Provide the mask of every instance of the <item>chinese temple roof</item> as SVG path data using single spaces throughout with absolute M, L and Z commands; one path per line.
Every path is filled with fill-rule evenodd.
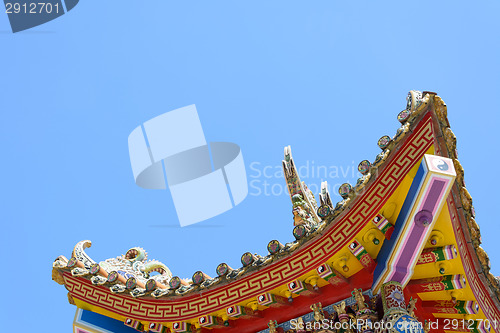
M 272 239 L 267 246 L 268 254 L 261 256 L 247 252 L 241 256 L 242 266 L 234 270 L 223 262 L 216 269 L 217 277 L 213 278 L 198 270 L 189 282 L 173 276 L 168 267 L 156 260 L 149 260 L 145 250 L 138 247 L 130 249 L 124 255 L 97 263 L 84 252 L 92 243 L 87 240 L 76 244 L 70 259 L 60 255 L 53 264 L 52 279 L 68 288 L 69 301 L 79 308 L 96 312 L 123 322 L 128 326 L 144 331 L 160 332 L 159 327 L 176 332 L 208 330 L 232 332 L 255 332 L 255 326 L 273 333 L 272 321 L 284 328 L 290 327 L 290 320 L 318 314 L 318 299 L 324 305 L 322 311 L 338 312 L 336 306 L 344 302 L 354 310 L 362 307 L 351 292 L 362 288 L 367 303 L 373 301 L 372 311 L 377 310 L 376 295 L 387 276 L 395 276 L 400 259 L 415 236 L 402 227 L 401 216 L 421 199 L 414 190 L 416 180 L 429 168 L 436 167 L 435 177 L 442 177 L 442 182 L 450 181 L 448 191 L 435 199 L 435 212 L 418 215 L 424 229 L 432 222 L 432 228 L 421 234 L 418 253 L 410 253 L 415 263 L 409 265 L 403 283 L 405 295 L 413 300 L 413 313 L 422 321 L 443 318 L 479 321 L 483 319 L 500 322 L 500 281 L 490 273 L 490 263 L 486 253 L 481 247 L 481 237 L 470 195 L 465 186 L 463 169 L 457 157 L 456 140 L 448 122 L 446 105 L 436 93 L 412 91 L 408 95 L 406 108 L 396 116 L 401 125 L 393 136 L 384 135 L 376 142 L 382 151 L 371 161 L 361 161 L 357 169 L 362 175 L 355 184 L 342 184 L 339 189 L 342 200 L 333 204 L 326 183 L 322 184 L 319 203 L 298 175 L 290 147 L 285 148 L 283 168 L 292 204 L 294 241 L 284 244 Z M 446 161 L 451 161 L 450 170 L 441 167 Z M 409 198 L 414 191 L 415 198 L 411 205 Z

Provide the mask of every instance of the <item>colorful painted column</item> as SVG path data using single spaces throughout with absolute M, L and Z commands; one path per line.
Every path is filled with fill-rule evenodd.
M 382 330 L 384 332 L 415 333 L 424 333 L 423 326 L 418 320 L 407 311 L 407 306 L 405 302 L 402 285 L 398 282 L 394 281 L 384 283 L 381 287 L 381 291 L 384 314 L 383 321 L 386 329 Z M 388 328 L 392 326 L 392 330 Z

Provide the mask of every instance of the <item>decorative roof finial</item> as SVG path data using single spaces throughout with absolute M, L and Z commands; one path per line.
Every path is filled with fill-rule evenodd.
M 290 146 L 284 147 L 284 160 L 282 161 L 284 174 L 287 184 L 288 191 L 293 204 L 294 225 L 296 226 L 304 224 L 311 227 L 320 223 L 321 221 L 317 214 L 317 203 L 312 192 L 307 187 L 305 183 L 301 182 L 293 160 Z

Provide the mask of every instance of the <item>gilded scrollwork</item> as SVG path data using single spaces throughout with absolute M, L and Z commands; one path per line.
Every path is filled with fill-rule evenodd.
M 399 128 L 396 133 L 392 140 L 395 144 L 399 142 L 404 136 L 405 138 L 406 133 L 408 133 L 410 128 L 410 122 L 406 123 Z
M 457 159 L 453 159 L 454 166 L 456 173 L 456 178 L 455 180 L 458 185 L 459 183 L 459 186 L 464 186 L 464 170 L 462 166 L 458 160 Z
M 356 184 L 354 188 L 354 191 L 359 194 L 369 181 L 371 177 L 371 173 L 369 173 L 363 176 L 358 179 Z
M 434 96 L 434 106 L 436 114 L 441 125 L 441 126 L 445 127 L 449 127 L 449 125 L 447 115 L 447 107 L 444 101 L 438 96 Z
M 472 242 L 475 248 L 481 244 L 481 237 L 479 225 L 476 222 L 474 218 L 470 216 L 467 220 L 467 222 L 469 229 L 471 237 Z
M 345 314 L 346 314 L 346 302 L 344 301 L 339 304 L 335 305 L 337 304 L 332 305 L 332 306 L 334 310 L 338 315 Z
M 487 278 L 493 290 L 498 294 L 500 290 L 500 286 L 498 281 L 496 277 L 490 272 L 489 271 L 486 275 Z
M 484 270 L 487 272 L 489 272 L 491 266 L 490 265 L 490 260 L 486 252 L 481 246 L 477 246 L 476 249 L 476 253 L 483 269 Z
M 463 207 L 465 211 L 470 211 L 470 210 L 472 206 L 472 198 L 471 196 L 465 187 L 461 187 L 460 193 L 461 197 L 462 207 Z
M 457 158 L 456 153 L 456 148 L 457 140 L 455 135 L 452 130 L 448 127 L 444 130 L 444 136 L 447 148 L 451 158 Z
M 390 149 L 386 149 L 377 155 L 375 160 L 372 165 L 373 165 L 373 167 L 377 168 L 385 162 L 391 151 Z

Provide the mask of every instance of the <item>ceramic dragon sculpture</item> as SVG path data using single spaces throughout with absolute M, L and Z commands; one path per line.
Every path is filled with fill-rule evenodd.
M 55 274 L 58 268 L 69 268 L 73 276 L 86 276 L 91 275 L 90 281 L 96 285 L 112 284 L 109 289 L 114 293 L 123 292 L 129 289 L 132 296 L 137 297 L 145 294 L 147 286 L 150 286 L 150 291 L 160 285 L 167 285 L 172 277 L 172 274 L 167 266 L 160 262 L 155 260 L 147 260 L 147 253 L 143 248 L 135 247 L 128 250 L 125 255 L 122 255 L 116 258 L 111 258 L 97 263 L 86 254 L 85 249 L 91 246 L 91 242 L 88 239 L 77 243 L 74 248 L 71 259 L 69 261 L 62 256 L 58 257 L 53 265 L 53 278 L 56 282 L 60 283 L 64 282 L 61 274 Z M 117 280 L 118 275 L 122 279 L 121 282 Z
M 172 276 L 172 274 L 167 266 L 156 260 L 147 261 L 147 253 L 143 248 L 135 247 L 128 250 L 125 255 L 120 256 L 116 258 L 111 258 L 100 262 L 99 265 L 108 272 L 115 271 L 126 278 L 133 277 L 145 284 L 148 279 L 152 279 L 162 284 L 168 284 Z M 159 274 L 153 275 L 154 271 Z

